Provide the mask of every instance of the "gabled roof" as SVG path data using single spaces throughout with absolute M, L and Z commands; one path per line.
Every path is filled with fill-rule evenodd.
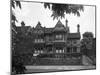
M 68 39 L 80 39 L 81 38 L 80 33 L 68 33 Z
M 60 20 L 58 20 L 57 25 L 56 23 L 55 27 L 64 27 L 64 26 Z
M 55 32 L 56 31 L 66 31 L 66 29 L 60 20 L 59 20 L 55 26 L 53 31 Z
M 36 29 L 42 29 L 44 27 L 42 27 L 40 22 L 39 21 L 35 28 Z
M 41 34 L 44 33 L 44 27 L 42 27 L 40 22 L 38 22 L 38 23 L 34 29 L 33 28 L 33 33 L 37 34 Z

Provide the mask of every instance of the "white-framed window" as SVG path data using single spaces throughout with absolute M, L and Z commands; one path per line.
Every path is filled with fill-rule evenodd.
M 64 53 L 64 49 L 63 48 L 62 53 Z
M 37 51 L 35 49 L 35 53 L 37 53 Z
M 62 53 L 62 50 L 59 50 L 59 53 Z
M 56 53 L 59 53 L 59 50 L 56 50 Z
M 43 42 L 43 39 L 35 39 L 35 43 L 38 43 Z
M 35 42 L 37 42 L 37 39 L 35 39 Z
M 43 53 L 43 50 L 41 50 L 41 53 Z
M 63 39 L 63 35 L 59 34 L 60 35 L 56 35 L 56 39 Z
M 64 53 L 64 49 L 56 49 L 56 53 Z

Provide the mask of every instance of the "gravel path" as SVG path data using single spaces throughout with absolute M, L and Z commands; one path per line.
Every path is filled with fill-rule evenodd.
M 80 70 L 91 69 L 95 69 L 97 67 L 93 66 L 26 66 L 27 71 L 26 72 L 26 73 L 39 72 L 44 72 L 57 71 L 61 71 L 66 70 L 67 71 L 76 70 Z

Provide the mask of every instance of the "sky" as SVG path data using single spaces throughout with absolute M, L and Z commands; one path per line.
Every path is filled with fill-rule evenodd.
M 37 24 L 39 20 L 41 24 L 44 28 L 44 26 L 48 28 L 50 27 L 54 27 L 58 21 L 58 20 L 55 19 L 54 21 L 52 17 L 51 18 L 52 11 L 48 9 L 45 9 L 43 5 L 44 4 L 39 3 L 29 2 L 21 2 L 22 9 L 19 9 L 17 6 L 13 11 L 15 12 L 13 12 L 16 16 L 18 21 L 19 22 L 15 24 L 18 26 L 20 26 L 21 21 L 24 21 L 26 26 L 27 26 L 35 27 Z M 63 24 L 65 25 L 65 21 L 67 18 L 68 22 L 68 25 L 70 29 L 70 32 L 74 33 L 77 32 L 77 24 L 81 25 L 80 26 L 80 33 L 83 34 L 85 32 L 92 32 L 94 35 L 95 38 L 95 7 L 93 6 L 84 6 L 84 11 L 82 12 L 80 12 L 81 17 L 80 15 L 80 17 L 76 16 L 73 14 L 66 14 L 64 19 L 60 19 Z

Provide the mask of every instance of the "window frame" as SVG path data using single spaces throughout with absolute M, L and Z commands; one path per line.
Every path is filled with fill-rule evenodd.
M 64 35 L 60 34 L 56 34 L 55 37 L 56 40 L 63 40 L 64 39 Z

